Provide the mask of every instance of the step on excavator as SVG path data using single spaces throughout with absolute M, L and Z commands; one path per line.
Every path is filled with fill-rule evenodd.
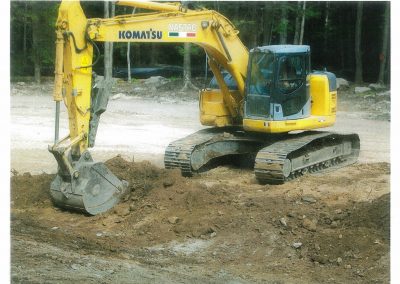
M 93 161 L 88 149 L 94 146 L 100 116 L 107 108 L 110 89 L 110 82 L 99 80 L 91 70 L 101 54 L 95 42 L 112 42 L 193 43 L 203 48 L 208 58 L 208 63 L 217 84 L 199 92 L 200 121 L 206 128 L 169 144 L 165 152 L 165 168 L 179 168 L 184 176 L 191 176 L 228 157 L 238 160 L 248 160 L 254 168 L 255 176 L 260 183 L 281 183 L 309 172 L 315 172 L 338 168 L 356 162 L 359 154 L 360 144 L 358 135 L 353 133 L 343 134 L 315 130 L 335 124 L 337 101 L 336 76 L 327 71 L 311 72 L 310 47 L 305 45 L 277 45 L 256 47 L 249 51 L 242 43 L 234 26 L 227 18 L 215 11 L 204 9 L 189 9 L 177 3 L 142 1 L 116 1 L 117 5 L 141 8 L 152 12 L 116 16 L 112 18 L 99 18 L 87 19 L 78 1 L 64 1 L 60 5 L 56 28 L 56 51 L 54 99 L 56 103 L 55 128 L 55 143 L 48 148 L 58 162 L 58 172 L 51 185 L 51 195 L 55 205 L 68 209 L 77 210 L 93 215 L 107 211 L 118 203 L 128 188 L 127 182 L 119 179 L 102 163 Z M 60 101 L 65 102 L 69 119 L 69 136 L 59 139 Z

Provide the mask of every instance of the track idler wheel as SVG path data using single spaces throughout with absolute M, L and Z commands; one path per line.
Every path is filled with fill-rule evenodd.
M 58 174 L 51 184 L 51 189 L 50 191 L 52 199 L 55 205 L 66 209 L 84 212 L 93 215 L 105 212 L 115 206 L 127 192 L 128 182 L 118 179 L 102 162 L 94 162 L 89 152 L 85 151 L 82 155 L 79 160 L 75 162 L 71 162 L 74 172 L 70 175 L 62 175 L 59 170 Z

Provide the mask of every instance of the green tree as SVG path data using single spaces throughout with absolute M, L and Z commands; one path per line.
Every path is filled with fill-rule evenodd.
M 11 2 L 11 75 L 30 75 L 34 76 L 36 82 L 40 82 L 43 69 L 53 68 L 54 60 L 54 40 L 55 42 L 54 26 L 57 15 L 58 3 L 54 2 L 34 1 L 22 1 L 20 2 Z
M 364 2 L 360 1 L 357 4 L 357 15 L 356 20 L 355 41 L 355 58 L 356 62 L 355 71 L 355 82 L 359 84 L 363 82 L 363 67 L 362 60 L 361 39 L 362 26 L 363 8 L 363 3 Z
M 386 2 L 385 6 L 385 10 L 383 18 L 383 23 L 384 21 L 382 32 L 383 36 L 382 37 L 382 47 L 380 57 L 380 68 L 378 78 L 378 83 L 383 84 L 384 84 L 384 77 L 387 61 L 389 41 L 390 27 L 390 2 Z

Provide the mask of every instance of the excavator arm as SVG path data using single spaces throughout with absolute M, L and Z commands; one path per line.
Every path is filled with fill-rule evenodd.
M 238 32 L 230 21 L 220 14 L 214 11 L 206 10 L 195 11 L 191 10 L 184 10 L 181 6 L 148 2 L 130 2 L 130 5 L 137 5 L 154 9 L 163 9 L 162 12 L 120 16 L 109 19 L 88 19 L 89 34 L 92 41 L 115 42 L 137 42 L 170 43 L 193 43 L 203 48 L 208 56 L 210 66 L 218 82 L 223 100 L 223 106 L 227 109 L 230 123 L 242 124 L 242 113 L 241 108 L 244 98 L 245 79 L 247 70 L 248 56 L 248 51 L 238 37 Z M 221 74 L 221 68 L 229 72 L 237 83 L 238 92 L 231 92 L 226 85 Z M 125 1 L 119 4 L 126 4 Z
M 108 100 L 107 90 L 109 86 L 107 82 L 92 84 L 93 48 L 99 52 L 95 42 L 129 42 L 192 43 L 201 46 L 208 55 L 210 66 L 220 87 L 218 95 L 222 95 L 222 101 L 218 106 L 218 112 L 227 116 L 223 123 L 210 121 L 217 126 L 226 126 L 234 123 L 239 124 L 242 120 L 242 109 L 249 52 L 238 37 L 238 32 L 230 21 L 217 12 L 209 10 L 189 10 L 176 3 L 162 3 L 142 1 L 118 1 L 118 5 L 137 7 L 158 11 L 154 12 L 119 16 L 107 19 L 87 19 L 78 1 L 62 1 L 56 25 L 56 57 L 54 99 L 56 103 L 56 116 L 55 143 L 48 148 L 59 164 L 58 174 L 51 186 L 52 197 L 56 204 L 60 206 L 84 211 L 90 214 L 102 213 L 115 205 L 126 190 L 126 184 L 117 178 L 101 163 L 94 163 L 87 149 L 93 146 L 101 113 L 105 111 Z M 69 135 L 61 139 L 58 137 L 60 101 L 66 104 L 69 120 Z M 230 91 L 224 81 L 221 68 L 227 70 L 236 81 L 238 88 L 236 92 Z

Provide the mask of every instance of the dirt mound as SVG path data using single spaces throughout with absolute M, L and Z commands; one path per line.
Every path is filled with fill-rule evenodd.
M 149 236 L 143 236 L 148 240 L 155 240 L 163 242 L 175 239 L 176 235 L 184 237 L 188 236 L 198 237 L 212 234 L 215 230 L 209 215 L 204 214 L 204 208 L 212 208 L 214 204 L 218 204 L 218 197 L 226 194 L 226 190 L 220 186 L 212 186 L 208 189 L 207 185 L 192 181 L 181 176 L 180 170 L 169 170 L 161 169 L 146 161 L 136 163 L 127 161 L 118 156 L 106 162 L 110 170 L 120 178 L 129 182 L 129 193 L 121 203 L 116 207 L 114 211 L 104 215 L 110 221 L 115 222 L 112 216 L 126 217 L 124 222 L 138 228 L 133 224 L 141 223 L 140 230 L 133 232 L 140 236 L 151 231 L 159 231 L 157 237 Z M 149 212 L 152 215 L 151 222 L 142 221 L 148 219 Z M 117 218 L 117 222 L 123 221 Z
M 185 179 L 181 177 L 179 170 L 167 170 L 158 168 L 147 161 L 137 162 L 137 163 L 124 160 L 122 157 L 118 156 L 105 162 L 106 166 L 119 178 L 125 180 L 129 183 L 129 194 L 128 198 L 133 196 L 138 197 L 146 196 L 152 189 L 159 188 L 165 188 L 170 186 L 179 184 L 185 181 Z
M 19 175 L 11 178 L 12 194 L 12 235 L 22 243 L 27 238 L 36 242 L 49 244 L 84 255 L 90 254 L 120 259 L 122 263 L 131 260 L 153 265 L 178 268 L 182 266 L 199 267 L 201 275 L 218 275 L 222 269 L 249 282 L 255 282 L 267 279 L 292 279 L 294 283 L 324 282 L 328 272 L 333 282 L 348 283 L 368 279 L 383 283 L 389 279 L 389 166 L 384 163 L 355 165 L 322 175 L 308 175 L 282 185 L 260 185 L 256 182 L 252 171 L 226 167 L 219 167 L 192 178 L 182 178 L 178 170 L 161 169 L 148 162 L 129 162 L 118 156 L 106 162 L 107 167 L 120 178 L 130 182 L 129 193 L 124 200 L 109 212 L 91 217 L 54 208 L 49 201 L 48 192 L 52 175 L 33 176 Z M 13 255 L 15 262 L 24 261 L 25 255 Z
M 49 206 L 50 198 L 50 193 L 49 191 L 51 182 L 55 175 L 44 174 L 32 176 L 30 173 L 23 173 L 25 174 L 15 176 L 11 178 L 11 201 L 12 207 L 19 208 L 27 208 L 39 206 L 40 207 Z
M 390 235 L 390 194 L 386 194 L 376 199 L 371 202 L 365 202 L 361 203 L 352 211 L 351 216 L 348 221 L 346 225 L 350 227 L 371 227 L 382 231 L 383 236 L 389 241 Z

